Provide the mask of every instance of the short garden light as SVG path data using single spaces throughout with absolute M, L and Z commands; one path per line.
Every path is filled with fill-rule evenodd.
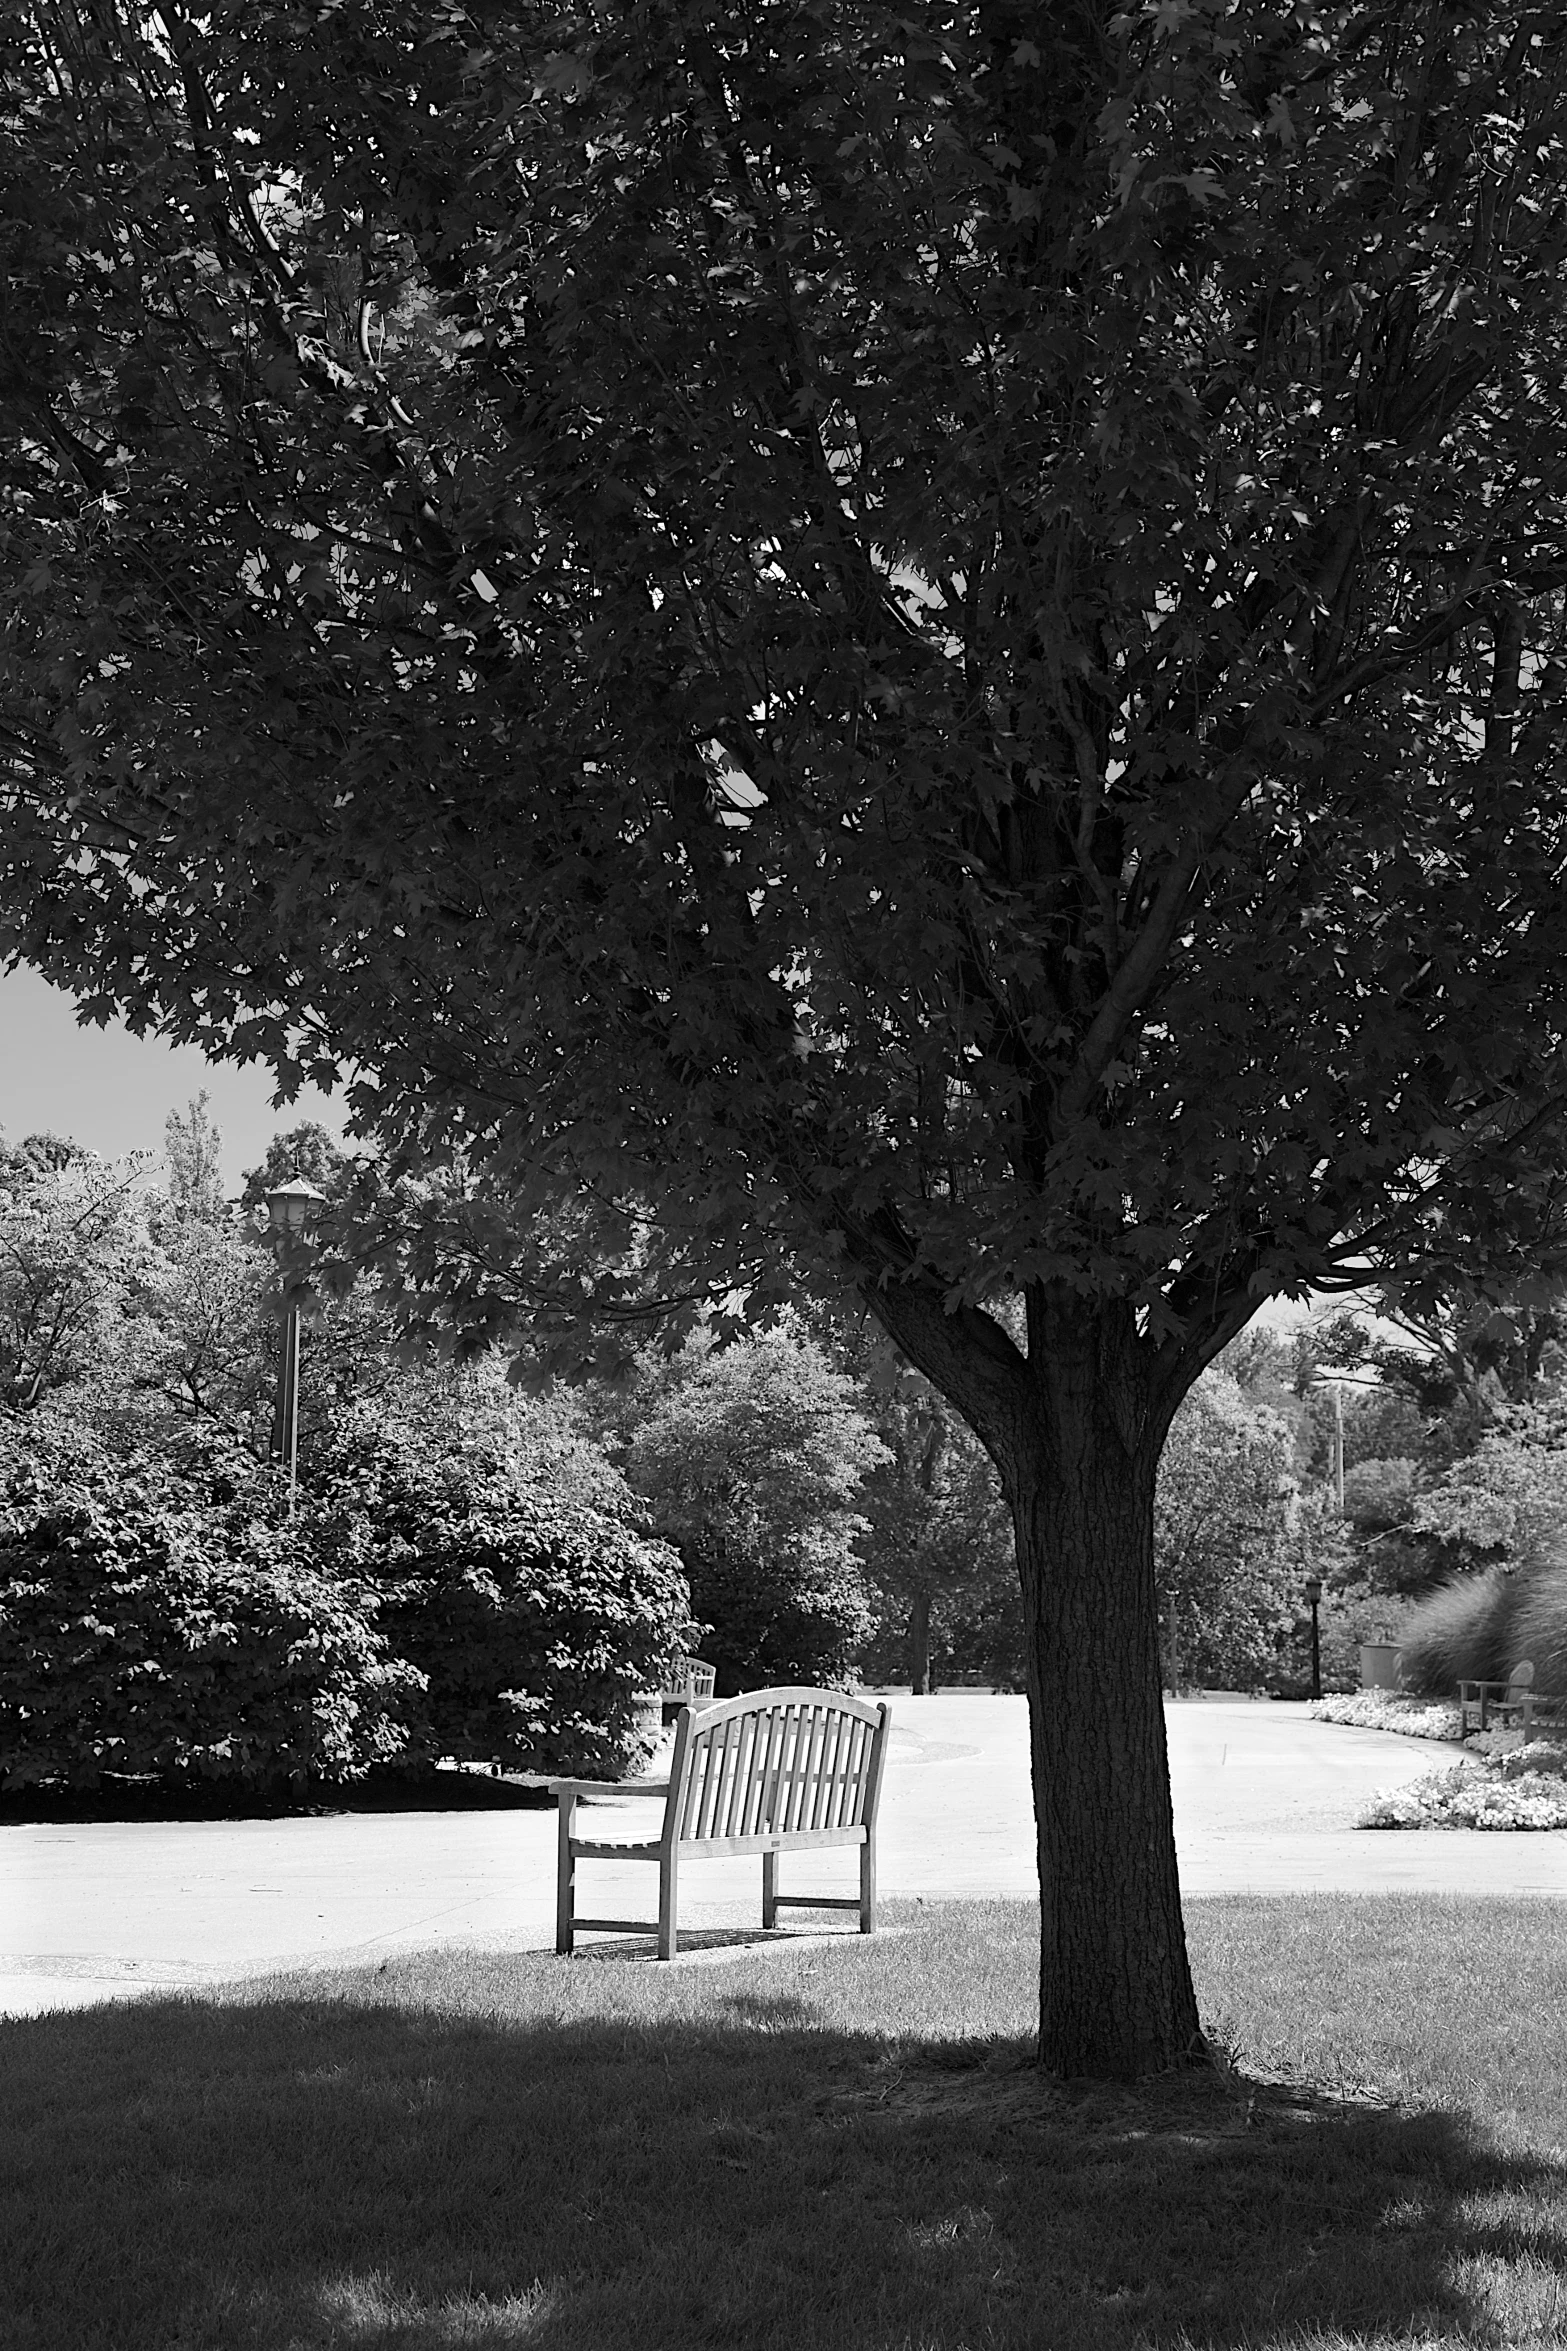
M 1323 1588 L 1322 1579 L 1316 1575 L 1305 1579 L 1303 1588 L 1311 1611 L 1311 1694 L 1314 1700 L 1321 1697 L 1319 1621 L 1318 1611 Z
M 297 1476 L 298 1398 L 300 1352 L 300 1310 L 297 1288 L 284 1291 L 286 1309 L 272 1441 L 272 1455 L 286 1466 L 289 1480 L 289 1510 L 292 1515 Z M 302 1237 L 326 1196 L 297 1174 L 293 1179 L 265 1194 L 271 1236 L 280 1259 L 288 1242 Z

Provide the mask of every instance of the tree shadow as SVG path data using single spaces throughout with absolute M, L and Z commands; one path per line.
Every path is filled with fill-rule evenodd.
M 933 2047 L 834 2030 L 794 1991 L 718 1990 L 704 2017 L 571 2015 L 584 1975 L 540 1961 L 530 1991 L 555 2016 L 522 2021 L 430 2001 L 427 1980 L 379 1972 L 311 1998 L 290 1987 L 233 1998 L 147 2002 L 7 2024 L 0 2231 L 15 2251 L 0 2284 L 0 2337 L 9 2351 L 442 2351 L 454 2344 L 578 2351 L 730 2344 L 780 2351 L 1028 2346 L 1028 2351 L 1126 2351 L 1549 2341 L 1548 2309 L 1567 2310 L 1567 2166 L 1502 2149 L 1464 2115 L 1355 2105 L 1297 2088 L 1179 2075 L 1130 2091 L 1043 2082 L 1015 2045 Z
M 851 1939 L 858 1929 L 827 1928 L 817 1932 L 796 1927 L 765 1929 L 758 1927 L 689 1928 L 681 1925 L 675 1957 L 669 1962 L 659 1962 L 655 1932 L 642 1937 L 627 1935 L 612 1940 L 579 1941 L 573 1955 L 573 1965 L 654 1967 L 663 1972 L 686 1961 L 700 1962 L 740 1956 L 766 1949 L 794 1948 Z
M 432 1768 L 417 1770 L 381 1769 L 353 1782 L 248 1786 L 225 1780 L 104 1774 L 94 1788 L 44 1786 L 0 1789 L 0 1825 L 275 1819 L 361 1813 L 542 1809 L 555 1803 L 538 1779 L 501 1775 L 477 1769 Z

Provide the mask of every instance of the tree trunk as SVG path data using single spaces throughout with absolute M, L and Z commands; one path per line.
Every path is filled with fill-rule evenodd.
M 1153 1551 L 1154 1489 L 1165 1432 L 1186 1378 L 1137 1333 L 1132 1311 L 1120 1302 L 1031 1294 L 1026 1358 L 974 1309 L 931 1316 L 891 1290 L 876 1305 L 894 1336 L 968 1417 L 997 1462 L 1013 1513 L 1024 1606 L 1041 1913 L 1040 2052 L 1042 2067 L 1062 2077 L 1134 2078 L 1189 2062 L 1202 2048 L 1182 1923 L 1165 1734 Z
M 1133 1462 L 1098 1426 L 1090 1407 L 1072 1428 L 1055 1430 L 1043 1464 L 1023 1465 L 1014 1507 L 1027 1632 L 1034 1791 L 1042 1908 L 1041 2047 L 1043 2063 L 1057 2073 L 1131 2078 L 1185 2061 L 1196 2043 L 1198 2016 L 1186 1955 L 1176 1866 L 1153 1583 L 1153 1464 Z
M 931 1686 L 930 1648 L 931 1598 L 929 1591 L 918 1591 L 912 1599 L 907 1634 L 907 1661 L 912 1695 L 929 1695 Z

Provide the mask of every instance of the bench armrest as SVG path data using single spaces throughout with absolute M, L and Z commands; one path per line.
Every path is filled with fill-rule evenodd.
M 551 1779 L 547 1784 L 551 1795 L 569 1794 L 581 1797 L 628 1795 L 666 1795 L 671 1784 L 669 1778 L 608 1781 L 581 1779 Z

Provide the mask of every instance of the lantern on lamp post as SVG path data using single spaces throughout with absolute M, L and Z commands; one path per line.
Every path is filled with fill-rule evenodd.
M 302 1239 L 326 1195 L 297 1174 L 292 1180 L 265 1193 L 269 1231 L 278 1259 L 285 1311 L 271 1450 L 273 1458 L 286 1467 L 289 1483 L 289 1509 L 292 1514 L 297 1477 L 298 1409 L 300 1354 L 300 1285 L 287 1281 L 283 1266 L 288 1245 Z

